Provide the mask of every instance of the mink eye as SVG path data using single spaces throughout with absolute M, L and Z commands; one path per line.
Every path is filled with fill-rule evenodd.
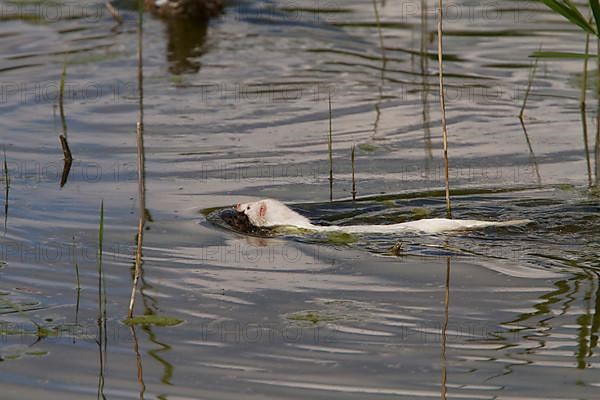
M 249 207 L 248 205 L 247 210 L 250 210 L 250 206 Z

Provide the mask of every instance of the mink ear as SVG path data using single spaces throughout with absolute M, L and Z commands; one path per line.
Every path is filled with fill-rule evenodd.
M 261 202 L 259 210 L 259 216 L 262 218 L 264 218 L 266 214 L 267 208 L 267 206 L 265 202 Z

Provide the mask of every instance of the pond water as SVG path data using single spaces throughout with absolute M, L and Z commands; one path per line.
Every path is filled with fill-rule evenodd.
M 438 235 L 318 235 L 292 232 L 240 233 L 228 228 L 216 212 L 237 203 L 269 196 L 283 201 L 322 224 L 391 223 L 444 214 L 442 143 L 437 92 L 436 26 L 434 2 L 378 2 L 384 59 L 372 1 L 229 3 L 223 15 L 207 23 L 160 20 L 145 12 L 143 24 L 143 81 L 145 212 L 143 267 L 135 311 L 154 323 L 125 325 L 134 270 L 139 207 L 136 126 L 139 111 L 137 10 L 129 1 L 113 3 L 125 22 L 119 26 L 101 3 L 26 1 L 0 2 L 1 137 L 3 169 L 0 247 L 0 399 L 158 398 L 162 399 L 319 398 L 596 399 L 599 391 L 600 267 L 600 198 L 598 192 L 597 98 L 590 82 L 586 114 L 579 111 L 582 59 L 540 59 L 532 84 L 522 125 L 518 117 L 533 64 L 530 54 L 538 50 L 583 52 L 586 36 L 536 2 L 449 2 L 444 29 L 451 189 L 455 217 L 494 220 L 529 218 L 532 225 Z M 329 202 L 329 98 L 331 102 L 335 202 Z M 66 135 L 73 158 L 67 182 L 61 182 L 64 161 L 59 135 Z M 356 201 L 352 201 L 351 146 L 356 145 Z M 102 260 L 98 260 L 101 203 L 103 207 Z M 65 65 L 63 108 L 59 104 L 59 86 Z M 590 62 L 590 77 L 596 77 L 595 62 Z

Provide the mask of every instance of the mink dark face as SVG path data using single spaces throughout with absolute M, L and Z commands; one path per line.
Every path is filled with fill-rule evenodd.
M 237 211 L 233 209 L 224 209 L 220 214 L 221 219 L 226 223 L 233 229 L 239 232 L 248 233 L 254 231 L 255 227 L 251 223 L 247 215 L 242 212 Z

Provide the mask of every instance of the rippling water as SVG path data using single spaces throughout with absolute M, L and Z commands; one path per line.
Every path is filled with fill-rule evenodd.
M 584 51 L 583 35 L 537 3 L 513 2 L 453 3 L 445 27 L 451 172 L 455 217 L 485 219 L 530 218 L 533 225 L 435 236 L 324 236 L 289 233 L 245 235 L 224 228 L 210 211 L 251 199 L 271 197 L 287 202 L 322 224 L 389 223 L 444 214 L 443 182 L 437 88 L 434 6 L 421 18 L 424 3 L 388 2 L 378 4 L 386 59 L 382 57 L 372 1 L 350 2 L 230 3 L 223 15 L 207 24 L 162 21 L 145 13 L 143 34 L 147 229 L 144 235 L 143 275 L 136 313 L 171 318 L 172 326 L 125 326 L 135 251 L 138 206 L 136 153 L 137 87 L 137 14 L 131 1 L 114 2 L 126 23 L 118 26 L 101 4 L 81 2 L 79 7 L 43 2 L 2 2 L 0 27 L 1 127 L 10 186 L 2 180 L 2 222 L 0 274 L 0 398 L 284 398 L 595 399 L 598 391 L 598 332 L 600 327 L 599 192 L 588 187 L 597 180 L 596 97 L 588 92 L 586 148 L 579 105 L 582 60 L 543 60 L 539 63 L 523 126 L 518 118 L 535 50 Z M 329 203 L 327 138 L 331 95 L 335 202 Z M 58 134 L 66 134 L 74 159 L 67 183 L 61 188 L 63 160 Z M 101 200 L 104 204 L 103 279 L 98 276 L 98 233 Z M 351 202 L 351 145 L 356 145 L 357 202 Z M 58 86 L 66 62 L 64 110 L 58 106 Z M 106 293 L 106 323 L 99 314 L 99 280 Z M 82 290 L 75 290 L 78 270 Z

